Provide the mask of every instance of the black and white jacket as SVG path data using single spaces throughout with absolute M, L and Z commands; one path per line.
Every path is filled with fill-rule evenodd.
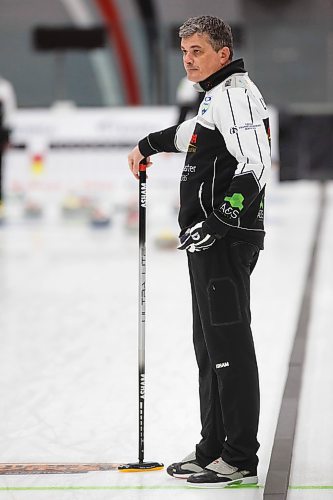
M 197 89 L 206 93 L 196 117 L 181 124 L 149 135 L 138 143 L 140 152 L 146 157 L 159 152 L 187 152 L 184 169 L 181 176 L 179 221 L 182 232 L 204 219 L 207 232 L 218 237 L 231 236 L 243 241 L 249 241 L 263 248 L 264 233 L 264 197 L 267 175 L 271 165 L 268 113 L 265 103 L 258 89 L 250 79 L 244 68 L 243 60 L 239 59 L 229 64 L 200 83 L 195 85 Z

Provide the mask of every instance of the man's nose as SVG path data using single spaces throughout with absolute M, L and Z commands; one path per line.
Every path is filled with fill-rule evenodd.
M 193 60 L 192 56 L 188 53 L 184 56 L 184 60 L 185 64 L 193 64 Z

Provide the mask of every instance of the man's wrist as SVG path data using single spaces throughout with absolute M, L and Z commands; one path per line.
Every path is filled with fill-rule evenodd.
M 202 228 L 206 234 L 208 234 L 216 238 L 216 239 L 220 239 L 225 235 L 222 235 L 216 232 L 209 224 L 209 221 L 208 223 L 207 220 L 203 223 Z
M 230 228 L 230 225 L 220 217 L 221 216 L 215 212 L 217 211 L 213 211 L 206 220 L 205 223 L 206 228 L 207 226 L 207 231 L 218 239 L 222 238 L 226 235 Z
M 152 155 L 157 153 L 157 152 L 151 145 L 147 136 L 139 141 L 138 143 L 138 147 L 141 154 L 146 158 Z

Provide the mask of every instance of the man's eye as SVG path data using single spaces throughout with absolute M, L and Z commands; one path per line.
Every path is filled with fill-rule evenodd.
M 200 50 L 196 49 L 195 51 L 194 49 L 194 54 L 198 55 L 200 52 Z

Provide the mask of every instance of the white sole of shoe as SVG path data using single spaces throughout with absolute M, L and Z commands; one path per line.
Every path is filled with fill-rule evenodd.
M 173 474 L 172 477 L 179 479 L 187 479 L 192 475 L 196 473 L 194 472 L 187 474 Z
M 203 488 L 214 489 L 212 488 L 219 489 L 224 488 L 230 486 L 242 485 L 247 484 L 252 484 L 254 485 L 258 483 L 258 477 L 256 476 L 249 476 L 251 477 L 246 477 L 241 479 L 237 479 L 224 482 L 212 483 L 196 483 L 188 482 L 187 481 L 186 486 L 196 488 Z

